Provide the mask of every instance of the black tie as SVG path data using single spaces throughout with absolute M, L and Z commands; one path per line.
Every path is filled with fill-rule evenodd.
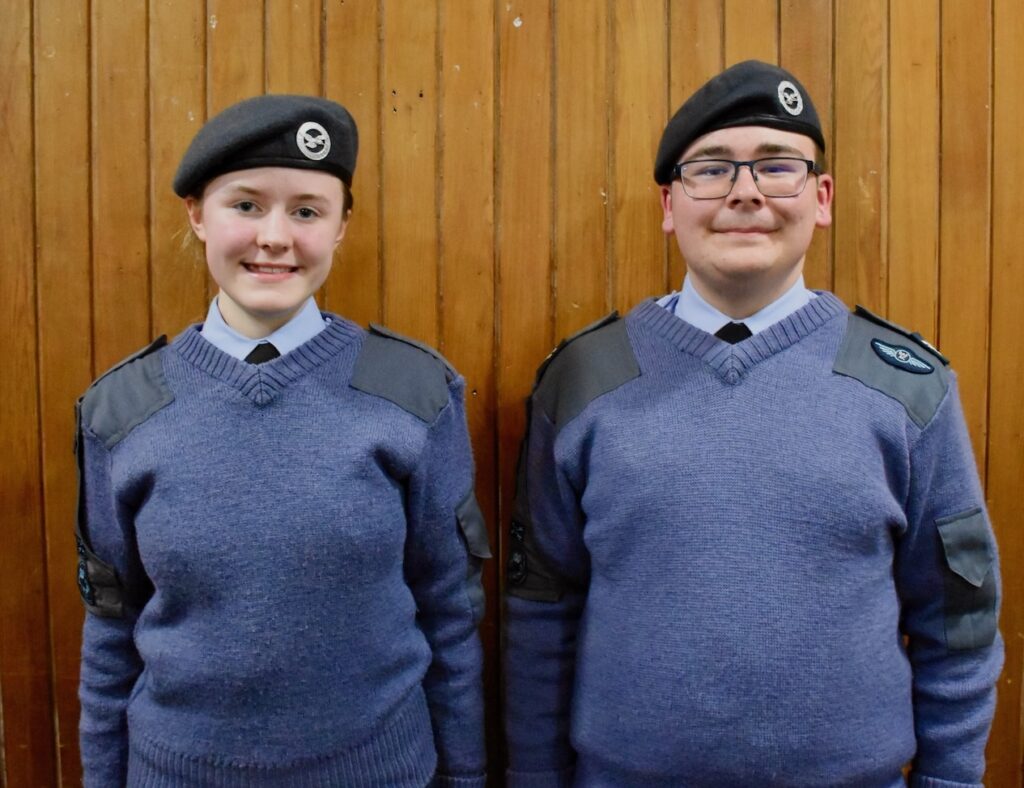
M 730 344 L 735 344 L 752 336 L 750 329 L 743 322 L 731 322 L 726 324 L 715 333 L 716 337 Z
M 248 363 L 258 365 L 276 358 L 281 355 L 274 345 L 268 342 L 264 342 L 256 346 L 244 359 Z

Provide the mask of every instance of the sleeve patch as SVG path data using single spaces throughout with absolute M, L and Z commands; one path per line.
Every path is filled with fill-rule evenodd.
M 997 627 L 996 604 L 996 590 L 994 572 L 995 550 L 986 518 L 980 507 L 936 521 L 947 568 L 945 579 L 945 627 L 948 647 L 952 650 L 962 650 L 989 646 L 994 640 Z
M 119 618 L 124 616 L 123 591 L 120 581 L 114 568 L 100 560 L 86 545 L 81 536 L 76 536 L 76 542 L 78 555 L 77 582 L 82 599 L 89 612 L 102 617 Z
M 469 554 L 466 586 L 475 621 L 479 622 L 482 618 L 485 610 L 485 596 L 482 583 L 482 561 L 492 556 L 485 522 L 472 488 L 456 509 L 456 517 Z

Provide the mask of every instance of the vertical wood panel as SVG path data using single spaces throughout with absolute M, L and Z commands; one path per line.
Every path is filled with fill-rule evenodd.
M 756 59 L 771 63 L 778 63 L 778 9 L 777 0 L 724 0 L 725 30 L 725 66 L 731 65 L 748 59 Z
M 189 251 L 183 251 L 183 242 L 189 232 L 183 202 L 174 194 L 171 185 L 174 174 L 187 146 L 204 121 L 206 100 L 205 77 L 206 16 L 204 0 L 150 0 L 150 115 L 149 124 L 151 140 L 150 173 L 152 301 L 154 333 L 175 335 L 187 325 L 204 319 L 207 299 L 207 276 L 205 263 L 198 244 L 190 245 Z
M 915 0 L 890 5 L 890 92 L 888 181 L 889 267 L 888 315 L 893 320 L 934 340 L 936 336 L 938 291 L 939 179 L 939 108 L 939 0 Z
M 987 417 L 990 209 L 990 76 L 991 0 L 978 0 L 967 5 L 956 0 L 942 0 L 942 29 L 941 200 L 939 345 L 959 373 L 961 397 L 976 456 L 983 479 L 985 472 Z
M 669 3 L 669 107 L 662 127 L 667 124 L 669 118 L 701 85 L 720 71 L 724 65 L 724 15 L 723 0 L 695 0 L 688 3 Z M 667 290 L 680 289 L 685 273 L 685 264 L 674 238 L 668 238 L 668 275 Z
M 206 51 L 208 76 L 207 114 L 211 116 L 240 100 L 264 93 L 264 25 L 263 0 L 207 0 L 207 47 Z
M 354 208 L 353 217 L 326 285 L 326 302 L 328 309 L 338 312 L 362 325 L 381 320 L 381 266 L 379 257 L 380 211 L 380 127 L 379 118 L 381 95 L 379 72 L 380 53 L 379 38 L 380 22 L 378 0 L 328 1 L 326 12 L 324 87 L 326 96 L 343 104 L 353 115 L 359 131 L 359 148 L 353 184 Z
M 498 229 L 497 240 L 498 278 L 498 427 L 500 511 L 502 524 L 509 521 L 513 496 L 513 478 L 519 443 L 524 431 L 524 401 L 530 390 L 533 374 L 553 343 L 551 280 L 552 132 L 551 84 L 552 80 L 552 28 L 548 5 L 544 0 L 498 0 L 496 10 L 499 39 L 499 130 L 497 139 Z
M 385 153 L 382 168 L 382 186 L 386 194 L 386 210 L 382 215 L 382 249 L 384 260 L 384 320 L 389 326 L 435 346 L 438 342 L 439 330 L 435 296 L 438 286 L 438 252 L 436 131 L 437 127 L 437 10 L 434 4 L 415 0 L 391 0 L 384 5 L 383 73 L 384 107 L 380 142 Z
M 491 545 L 498 545 L 496 442 L 493 416 L 496 402 L 495 363 L 494 180 L 489 176 L 494 170 L 494 8 L 489 4 L 445 0 L 441 7 L 441 156 L 440 244 L 442 350 L 466 379 L 467 418 L 473 442 L 478 500 L 489 527 Z M 499 693 L 500 597 L 497 560 L 485 562 L 483 579 L 487 606 L 480 632 L 484 650 L 489 761 L 493 766 L 501 761 L 500 731 L 501 725 Z
M 885 144 L 884 126 L 886 83 L 885 45 L 886 37 L 885 0 L 865 0 L 855 3 L 838 3 L 836 7 L 835 148 L 833 163 L 837 184 L 837 197 L 833 212 L 834 219 L 833 242 L 837 251 L 834 272 L 835 292 L 849 304 L 859 303 L 874 311 L 883 312 L 886 306 L 886 269 L 883 215 Z
M 607 226 L 609 215 L 608 144 L 608 76 L 607 39 L 609 19 L 607 2 L 581 3 L 561 2 L 555 20 L 555 135 L 554 150 L 555 172 L 555 337 L 567 336 L 608 311 L 608 239 Z
M 614 2 L 612 20 L 613 95 L 611 132 L 613 152 L 612 201 L 612 220 L 613 306 L 623 313 L 644 298 L 664 294 L 667 276 L 667 241 L 660 227 L 659 188 L 652 175 L 660 130 L 667 113 L 666 61 L 668 56 L 666 28 L 667 6 L 662 1 Z
M 832 3 L 819 0 L 782 0 L 780 7 L 780 65 L 795 75 L 811 95 L 824 132 L 827 154 L 832 152 L 833 100 L 832 35 Z M 806 285 L 813 289 L 833 289 L 832 236 L 831 231 L 817 231 L 805 259 L 804 273 Z
M 321 91 L 320 55 L 321 51 L 321 0 L 267 0 L 266 8 L 267 26 L 266 69 L 265 85 L 268 93 L 295 93 L 319 95 Z
M 5 458 L 0 464 L 0 490 L 4 491 L 0 546 L 4 567 L 0 575 L 0 704 L 3 710 L 4 778 L 9 786 L 44 786 L 53 783 L 56 772 L 51 709 L 50 646 L 47 623 L 47 599 L 42 527 L 39 422 L 37 395 L 37 329 L 33 215 L 34 183 L 33 171 L 32 38 L 31 3 L 26 0 L 9 6 L 0 30 L 0 155 L 7 176 L 0 192 L 0 212 L 5 218 L 5 264 L 0 267 L 0 285 L 6 312 L 3 331 L 6 374 L 0 375 L 0 426 L 5 442 Z M 59 149 L 40 154 L 59 156 Z
M 74 424 L 72 404 L 91 379 L 89 188 L 89 120 L 88 11 L 79 0 L 37 0 L 35 10 L 35 146 L 37 151 L 61 151 L 59 156 L 36 156 L 37 301 L 39 314 L 41 435 L 43 444 L 43 478 L 47 549 L 46 558 L 58 771 L 62 785 L 79 785 L 81 780 L 78 744 L 78 670 L 83 610 L 75 582 L 77 555 L 73 532 L 76 513 L 76 472 L 71 446 Z
M 146 4 L 122 4 L 113 0 L 95 0 L 92 6 L 92 228 L 94 351 L 95 373 L 102 372 L 133 351 L 145 345 L 150 340 L 150 283 L 148 259 L 148 202 L 147 45 L 147 13 Z
M 1024 533 L 1020 527 L 1024 506 L 1021 500 L 1021 481 L 1024 477 L 1024 409 L 1020 407 L 1021 383 L 1024 379 L 1024 354 L 1019 337 L 1024 336 L 1024 311 L 1021 307 L 1021 295 L 1024 291 L 1024 254 L 1019 235 L 1020 218 L 1024 215 L 1024 160 L 1020 146 L 1020 131 L 1024 126 L 1024 98 L 1019 87 L 1019 75 L 1024 72 L 1024 7 L 1016 0 L 996 0 L 993 7 L 994 23 L 993 150 L 992 237 L 991 344 L 989 393 L 990 411 L 987 486 L 988 505 L 999 543 L 1003 583 L 1003 600 L 1000 624 L 1006 646 L 1006 663 L 999 683 L 996 715 L 988 750 L 987 785 L 1009 788 L 1021 787 L 1021 681 L 1024 675 Z

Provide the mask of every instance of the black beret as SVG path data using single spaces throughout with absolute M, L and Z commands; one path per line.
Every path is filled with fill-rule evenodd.
M 824 152 L 825 143 L 819 119 L 808 93 L 793 75 L 779 67 L 755 60 L 748 60 L 732 66 L 711 79 L 695 92 L 677 111 L 664 130 L 656 158 L 654 176 L 657 183 L 664 185 L 671 182 L 673 169 L 680 155 L 700 136 L 719 129 L 740 126 L 766 126 L 809 136 Z
M 173 188 L 178 197 L 198 196 L 207 182 L 224 173 L 256 167 L 282 167 L 325 171 L 335 175 L 350 187 L 355 168 L 358 145 L 358 135 L 355 121 L 347 110 L 338 103 L 317 97 L 296 95 L 264 95 L 245 100 L 229 107 L 208 121 L 196 134 L 183 157 L 173 181 Z

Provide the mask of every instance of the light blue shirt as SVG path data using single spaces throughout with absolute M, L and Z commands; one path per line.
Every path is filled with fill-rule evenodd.
M 218 306 L 218 300 L 215 296 L 211 303 L 201 331 L 204 338 L 220 350 L 242 361 L 258 345 L 264 342 L 271 342 L 282 356 L 319 334 L 327 325 L 318 308 L 314 298 L 310 297 L 293 317 L 284 325 L 266 337 L 259 339 L 254 339 L 244 336 L 232 328 L 224 321 Z
M 714 334 L 733 319 L 710 304 L 697 292 L 687 275 L 684 279 L 682 291 L 676 291 L 658 300 L 658 304 L 674 312 L 676 316 L 707 333 Z M 807 304 L 816 295 L 805 287 L 804 279 L 801 275 L 793 286 L 777 299 L 757 312 L 741 321 L 755 334 L 778 322 Z

